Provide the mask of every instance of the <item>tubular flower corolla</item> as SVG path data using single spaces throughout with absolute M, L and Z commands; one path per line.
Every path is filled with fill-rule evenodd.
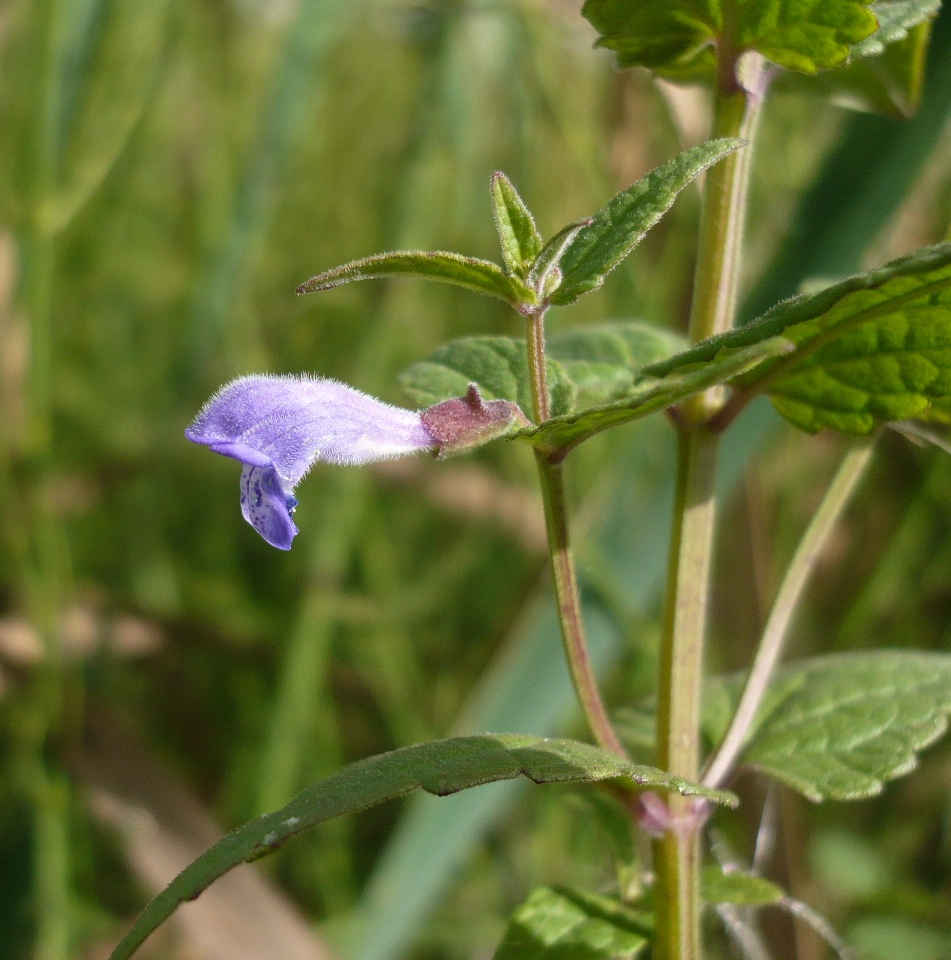
M 393 406 L 333 380 L 306 376 L 250 375 L 233 380 L 211 398 L 185 432 L 188 439 L 243 463 L 240 485 L 242 515 L 270 545 L 287 550 L 298 530 L 291 517 L 297 503 L 292 491 L 316 460 L 356 466 L 434 448 L 438 445 L 418 413 Z

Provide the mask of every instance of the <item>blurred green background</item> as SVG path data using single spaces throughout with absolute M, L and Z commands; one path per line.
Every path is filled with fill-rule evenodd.
M 531 456 L 506 444 L 445 465 L 420 458 L 366 471 L 318 466 L 299 490 L 301 534 L 289 555 L 270 549 L 239 516 L 236 465 L 185 442 L 182 430 L 221 382 L 251 371 L 316 371 L 399 403 L 395 375 L 451 336 L 519 332 L 506 310 L 471 294 L 408 281 L 365 284 L 300 299 L 292 291 L 306 277 L 351 258 L 398 247 L 444 248 L 497 259 L 488 198 L 489 174 L 504 168 L 534 210 L 544 234 L 597 209 L 617 190 L 706 134 L 704 96 L 616 72 L 569 0 L 8 0 L 0 15 L 0 960 L 103 958 L 147 897 L 226 828 L 281 804 L 302 786 L 361 756 L 450 733 L 485 729 L 585 735 L 574 714 L 550 609 Z M 490 956 L 508 913 L 537 882 L 613 885 L 610 824 L 568 792 L 505 786 L 381 808 L 306 835 L 183 912 L 183 922 L 149 943 L 152 958 L 454 958 Z M 951 16 L 936 23 L 922 107 L 910 123 L 852 114 L 800 93 L 779 93 L 768 105 L 756 166 L 747 275 L 748 303 L 762 309 L 814 276 L 836 277 L 943 238 L 951 220 Z M 821 810 L 781 796 L 779 880 L 830 917 L 871 960 L 951 958 L 951 752 L 946 745 L 927 752 L 921 770 L 870 802 Z M 797 653 L 884 645 L 950 649 L 951 459 L 886 437 L 873 472 L 824 564 L 793 641 Z M 660 420 L 594 440 L 573 457 L 571 476 L 591 638 L 616 707 L 650 693 L 672 464 L 667 426 Z M 731 670 L 745 664 L 781 570 L 843 447 L 837 438 L 798 436 L 755 407 L 723 457 L 731 496 L 724 514 L 711 666 Z M 680 329 L 689 295 L 698 197 L 690 190 L 601 292 L 551 316 L 552 328 L 630 317 Z M 761 784 L 741 782 L 751 813 L 722 824 L 744 854 L 762 799 Z M 777 957 L 822 957 L 814 938 L 779 923 Z

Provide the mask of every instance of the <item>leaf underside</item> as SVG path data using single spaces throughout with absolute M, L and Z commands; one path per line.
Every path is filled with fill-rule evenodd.
M 679 336 L 639 322 L 619 322 L 558 333 L 547 338 L 547 375 L 553 415 L 558 416 L 571 412 L 580 400 L 585 403 L 606 402 L 625 395 L 632 389 L 642 368 L 672 355 L 684 344 Z M 470 383 L 475 383 L 485 399 L 501 399 L 518 404 L 524 412 L 531 412 L 532 400 L 527 354 L 524 341 L 505 337 L 474 337 L 448 342 L 428 358 L 411 366 L 399 379 L 409 399 L 426 406 L 464 395 Z
M 937 15 L 941 5 L 941 0 L 878 0 L 870 7 L 878 23 L 878 29 L 874 34 L 852 47 L 849 55 L 854 59 L 879 56 L 889 45 L 905 39 L 914 28 Z
M 785 894 L 779 886 L 759 876 L 738 870 L 725 871 L 716 865 L 703 868 L 701 879 L 701 893 L 703 902 L 713 904 L 727 904 L 744 907 L 763 906 L 781 901 Z
M 653 0 L 586 0 L 582 12 L 600 34 L 598 44 L 616 51 L 620 67 L 643 66 L 675 81 L 710 81 L 715 73 L 714 44 L 723 31 L 723 4 L 718 0 L 679 0 L 675 3 L 658 3 Z M 735 43 L 737 51 L 754 50 L 778 65 L 810 74 L 844 63 L 854 45 L 866 40 L 879 28 L 866 0 L 802 0 L 793 4 L 782 0 L 759 0 L 755 3 L 732 3 Z
M 148 904 L 111 956 L 111 960 L 124 960 L 132 955 L 148 935 L 170 916 L 179 905 L 198 896 L 212 882 L 237 865 L 271 853 L 296 834 L 337 816 L 360 811 L 420 788 L 439 797 L 487 783 L 524 776 L 537 783 L 590 783 L 612 781 L 625 790 L 646 785 L 704 797 L 717 802 L 735 804 L 735 797 L 721 791 L 710 791 L 650 767 L 628 763 L 613 754 L 580 742 L 518 735 L 484 735 L 455 738 L 409 747 L 354 763 L 331 777 L 304 790 L 277 812 L 258 818 L 234 830 L 187 867 L 169 886 Z
M 447 252 L 401 251 L 380 254 L 350 262 L 317 275 L 306 281 L 297 288 L 298 294 L 328 290 L 349 282 L 395 276 L 416 277 L 450 284 L 502 299 L 514 306 L 534 302 L 535 295 L 531 289 L 517 277 L 508 274 L 493 262 Z
M 617 960 L 629 960 L 649 948 L 653 916 L 632 910 L 617 901 L 598 895 L 571 890 L 544 887 L 536 889 L 512 916 L 493 960 Z
M 951 711 L 951 654 L 897 651 L 878 651 L 820 657 L 787 666 L 774 680 L 743 753 L 741 761 L 781 781 L 813 801 L 862 799 L 879 793 L 886 782 L 909 772 L 916 765 L 916 754 L 939 738 L 946 729 Z
M 560 363 L 567 376 L 576 386 L 580 402 L 603 402 L 619 398 L 632 388 L 641 370 L 647 366 L 665 359 L 683 350 L 685 342 L 681 336 L 644 323 L 632 322 L 617 322 L 555 333 L 546 339 L 547 355 Z
M 618 265 L 671 206 L 679 193 L 702 171 L 735 150 L 743 146 L 745 142 L 732 138 L 722 138 L 690 149 L 654 170 L 615 197 L 584 226 L 576 234 L 562 255 L 559 266 L 563 274 L 560 286 L 550 297 L 551 304 L 562 305 L 573 303 L 582 295 L 600 287 L 608 273 Z
M 422 406 L 429 406 L 465 394 L 470 384 L 475 384 L 485 400 L 504 400 L 515 403 L 528 415 L 532 413 L 533 405 L 527 353 L 524 342 L 512 338 L 487 336 L 458 339 L 443 345 L 427 359 L 411 366 L 399 378 L 402 389 L 412 401 Z M 561 413 L 571 409 L 577 391 L 556 359 L 547 359 L 547 374 L 552 410 Z

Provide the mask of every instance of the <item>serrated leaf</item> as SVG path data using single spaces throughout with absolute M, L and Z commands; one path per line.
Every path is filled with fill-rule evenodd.
M 535 890 L 512 915 L 494 960 L 629 960 L 649 948 L 653 916 L 632 910 L 615 900 L 589 893 L 571 890 L 543 887 Z
M 779 902 L 785 895 L 784 891 L 777 885 L 761 877 L 738 870 L 726 872 L 718 866 L 710 866 L 703 869 L 701 879 L 701 893 L 703 901 L 710 904 L 726 904 L 743 907 L 763 906 Z
M 561 257 L 559 265 L 562 273 L 561 285 L 550 297 L 551 303 L 561 305 L 570 304 L 583 294 L 599 288 L 607 275 L 628 255 L 646 233 L 672 205 L 679 192 L 703 170 L 743 145 L 743 141 L 732 138 L 721 138 L 691 149 L 652 171 L 630 187 L 615 196 L 590 222 L 579 230 Z
M 614 323 L 560 332 L 547 337 L 547 355 L 560 363 L 568 376 L 576 386 L 583 400 L 593 403 L 608 401 L 624 395 L 632 388 L 637 377 L 644 367 L 667 358 L 684 349 L 686 342 L 678 335 L 641 322 Z
M 706 389 L 731 380 L 772 358 L 788 353 L 791 345 L 780 336 L 751 346 L 724 352 L 709 362 L 701 364 L 677 363 L 678 357 L 690 357 L 691 350 L 663 363 L 666 373 L 661 379 L 652 376 L 651 371 L 657 364 L 649 366 L 624 398 L 613 403 L 591 407 L 580 412 L 550 419 L 540 426 L 525 429 L 515 435 L 550 453 L 558 452 L 565 453 L 597 433 L 644 417 L 654 412 L 668 408 Z
M 515 403 L 528 415 L 533 407 L 527 352 L 524 342 L 513 338 L 484 336 L 458 339 L 443 345 L 426 360 L 416 363 L 401 375 L 400 384 L 409 398 L 424 407 L 464 395 L 473 382 L 485 400 L 504 400 Z M 561 365 L 550 357 L 547 362 L 547 376 L 552 411 L 560 414 L 572 409 L 576 391 Z
M 650 0 L 586 0 L 581 12 L 601 35 L 596 44 L 616 51 L 619 67 L 644 66 L 667 78 L 683 81 L 711 78 L 715 71 L 714 42 L 722 26 L 720 0 L 683 0 L 677 3 L 657 3 Z
M 810 74 L 833 67 L 845 61 L 854 46 L 872 35 L 878 29 L 878 23 L 868 8 L 868 0 L 803 0 L 797 3 L 789 3 L 784 0 L 758 0 L 742 6 L 738 33 L 740 50 L 755 50 L 771 61 L 787 68 Z
M 909 772 L 916 765 L 916 754 L 945 733 L 951 711 L 951 654 L 896 651 L 877 651 L 815 658 L 785 667 L 775 678 L 742 754 L 742 761 L 783 782 L 813 801 L 859 799 L 880 793 L 885 782 Z
M 725 4 L 719 0 L 680 0 L 676 3 L 658 3 L 651 0 L 586 0 L 582 13 L 600 33 L 598 44 L 616 51 L 620 67 L 644 66 L 670 79 L 681 81 L 711 80 L 715 73 L 714 46 L 723 34 Z M 749 3 L 731 3 L 727 13 L 732 23 L 733 43 L 737 51 L 755 50 L 778 65 L 812 74 L 840 64 L 849 56 L 850 48 L 868 38 L 878 27 L 874 16 L 868 11 L 868 0 L 803 0 L 794 4 L 781 0 L 759 0 Z
M 509 275 L 495 263 L 448 252 L 405 251 L 384 253 L 351 262 L 312 277 L 297 288 L 298 294 L 327 290 L 349 282 L 393 276 L 415 277 L 442 282 L 466 288 L 483 294 L 500 298 L 517 308 L 522 305 L 535 303 L 535 293 L 518 277 Z
M 880 422 L 918 418 L 947 423 L 951 418 L 947 405 L 951 392 L 951 244 L 919 253 L 864 276 L 837 285 L 797 304 L 777 308 L 777 315 L 800 318 L 799 322 L 785 328 L 783 334 L 800 348 L 770 376 L 769 393 L 778 411 L 795 425 L 810 432 L 825 428 L 860 434 L 868 433 Z
M 876 56 L 882 53 L 887 46 L 907 37 L 911 30 L 938 14 L 942 0 L 877 0 L 870 8 L 878 23 L 878 29 L 866 39 L 854 45 L 849 53 L 852 58 L 862 58 Z
M 211 883 L 237 865 L 267 855 L 295 835 L 331 818 L 358 811 L 420 789 L 442 797 L 478 785 L 524 776 L 537 783 L 590 783 L 611 781 L 626 789 L 649 785 L 732 804 L 737 801 L 730 794 L 693 785 L 654 768 L 628 763 L 615 755 L 581 742 L 519 735 L 484 735 L 454 738 L 408 747 L 354 763 L 327 779 L 305 789 L 280 810 L 244 824 L 222 839 L 186 868 L 169 886 L 149 903 L 111 955 L 111 960 L 126 960 L 179 905 L 198 896 Z
M 782 88 L 825 95 L 837 105 L 852 109 L 878 113 L 896 119 L 906 119 L 916 112 L 922 95 L 927 51 L 931 28 L 931 23 L 923 23 L 912 28 L 908 35 L 892 42 L 878 55 L 854 59 L 845 65 L 808 78 L 789 72 L 781 79 Z
M 799 428 L 812 432 L 825 428 L 865 435 L 880 422 L 920 418 L 951 423 L 951 243 L 924 249 L 872 271 L 846 279 L 817 293 L 786 300 L 747 326 L 704 342 L 675 360 L 703 363 L 725 347 L 732 349 L 780 335 L 796 345 L 796 350 L 782 359 L 765 363 L 741 384 L 747 389 L 768 392 L 778 411 Z M 663 373 L 674 361 L 653 366 L 649 372 Z
M 543 241 L 532 216 L 511 182 L 502 172 L 496 172 L 491 179 L 491 194 L 494 219 L 504 261 L 509 272 L 521 278 L 526 279 L 536 258 L 543 248 Z

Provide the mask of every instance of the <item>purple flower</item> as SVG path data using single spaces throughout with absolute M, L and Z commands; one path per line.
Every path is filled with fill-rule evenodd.
M 333 380 L 303 376 L 253 375 L 239 378 L 226 385 L 207 403 L 185 433 L 187 438 L 244 464 L 240 484 L 242 514 L 271 546 L 288 550 L 298 530 L 291 517 L 297 503 L 292 491 L 314 462 L 322 460 L 337 464 L 363 464 L 434 448 L 438 444 L 417 413 L 392 406 Z

